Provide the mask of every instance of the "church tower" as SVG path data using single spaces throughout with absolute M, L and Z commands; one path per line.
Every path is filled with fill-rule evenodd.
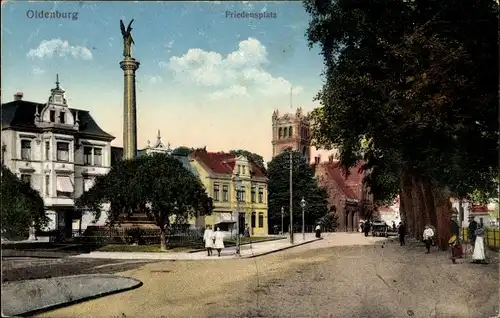
M 310 120 L 308 115 L 303 113 L 302 108 L 299 107 L 294 114 L 292 113 L 287 113 L 281 116 L 280 115 L 278 110 L 274 110 L 272 117 L 272 136 L 273 157 L 275 157 L 285 149 L 290 148 L 296 151 L 300 151 L 305 156 L 308 163 L 310 162 L 311 151 L 310 128 Z

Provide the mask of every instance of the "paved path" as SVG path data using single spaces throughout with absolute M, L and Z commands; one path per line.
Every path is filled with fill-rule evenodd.
M 314 242 L 317 240 L 312 233 L 307 233 L 305 240 L 302 239 L 302 235 L 296 235 L 294 244 L 292 246 L 288 239 L 277 240 L 265 242 L 259 242 L 251 244 L 245 244 L 240 247 L 240 252 L 241 256 L 236 256 L 236 247 L 231 247 L 223 249 L 219 258 L 216 253 L 218 252 L 214 251 L 213 256 L 208 257 L 206 251 L 192 253 L 184 252 L 152 252 L 148 253 L 144 252 L 98 252 L 98 251 L 72 256 L 75 258 L 90 258 L 113 259 L 138 259 L 161 260 L 220 260 L 236 258 L 246 258 L 259 256 L 297 246 Z
M 323 240 L 254 259 L 226 259 L 216 263 L 202 260 L 195 262 L 155 262 L 120 274 L 141 280 L 144 284 L 141 288 L 128 292 L 102 298 L 43 314 L 44 317 L 258 317 L 429 317 L 480 318 L 498 315 L 498 263 L 493 262 L 489 265 L 451 264 L 447 253 L 433 251 L 427 255 L 419 244 L 401 247 L 397 244 L 357 234 L 334 233 Z

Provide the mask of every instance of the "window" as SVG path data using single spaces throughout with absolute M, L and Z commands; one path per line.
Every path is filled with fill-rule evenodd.
M 278 133 L 279 139 L 281 139 L 283 135 L 283 131 L 281 127 L 279 129 L 279 135 Z
M 45 160 L 50 160 L 50 142 L 48 141 L 46 142 L 45 143 Z
M 49 118 L 50 122 L 55 122 L 55 111 L 53 110 L 51 110 L 49 114 Z
M 245 175 L 246 173 L 246 166 L 242 166 L 242 174 Z
M 255 187 L 252 187 L 251 192 L 251 202 L 254 203 L 256 202 L 256 192 Z
M 219 194 L 220 191 L 219 186 L 220 185 L 216 184 L 214 186 L 214 198 L 213 196 L 214 201 L 219 201 L 220 197 L 219 196 L 220 192 Z
M 286 127 L 284 127 L 283 132 L 283 136 L 285 139 L 288 135 L 288 128 Z
M 84 163 L 84 165 L 91 165 L 92 163 L 92 147 L 89 147 L 85 146 L 83 150 L 84 154 L 84 159 L 83 157 Z
M 258 202 L 261 203 L 263 203 L 263 188 L 259 188 L 258 198 Z
M 31 140 L 21 140 L 21 159 L 24 160 L 31 160 Z
M 69 161 L 69 143 L 65 142 L 57 142 L 57 161 Z
M 48 197 L 50 194 L 50 175 L 45 175 L 45 193 Z
M 62 111 L 59 113 L 59 122 L 63 124 L 65 123 L 65 113 L 66 112 Z
M 259 213 L 258 218 L 259 228 L 263 228 L 264 226 L 264 215 L 263 213 Z
M 242 174 L 241 173 L 241 165 L 236 166 L 238 167 L 238 175 Z
M 102 166 L 102 149 L 100 148 L 95 148 L 93 149 L 94 153 L 94 160 L 93 165 Z
M 246 196 L 245 189 L 240 189 L 239 194 L 239 202 L 245 202 Z
M 292 137 L 293 133 L 293 127 L 289 127 L 289 137 Z
M 29 174 L 21 174 L 21 181 L 27 184 L 31 184 L 31 175 Z
M 229 201 L 228 200 L 228 187 L 227 185 L 223 185 L 222 194 L 222 200 L 225 202 Z
M 251 219 L 251 228 L 255 228 L 256 226 L 256 213 L 254 212 L 252 212 Z

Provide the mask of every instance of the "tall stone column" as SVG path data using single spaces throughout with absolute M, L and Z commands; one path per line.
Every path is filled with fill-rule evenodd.
M 136 97 L 135 74 L 136 71 L 139 67 L 140 63 L 133 58 L 129 57 L 125 57 L 123 61 L 120 62 L 120 66 L 124 73 L 124 94 L 123 133 L 123 159 L 132 159 L 136 157 L 137 151 L 137 134 Z

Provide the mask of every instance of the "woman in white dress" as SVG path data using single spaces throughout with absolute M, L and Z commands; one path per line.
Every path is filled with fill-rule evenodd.
M 484 227 L 480 224 L 478 228 L 475 232 L 476 237 L 475 242 L 472 258 L 474 263 L 486 263 L 485 249 L 484 242 L 485 231 Z
M 221 250 L 224 249 L 224 244 L 223 240 L 224 238 L 224 234 L 221 232 L 219 226 L 214 234 L 214 247 L 217 251 L 218 253 L 218 257 L 220 257 Z
M 211 256 L 212 254 L 212 249 L 214 245 L 213 236 L 214 238 L 214 233 L 209 224 L 205 229 L 203 238 L 205 245 L 206 250 L 207 248 L 207 252 L 208 256 Z

